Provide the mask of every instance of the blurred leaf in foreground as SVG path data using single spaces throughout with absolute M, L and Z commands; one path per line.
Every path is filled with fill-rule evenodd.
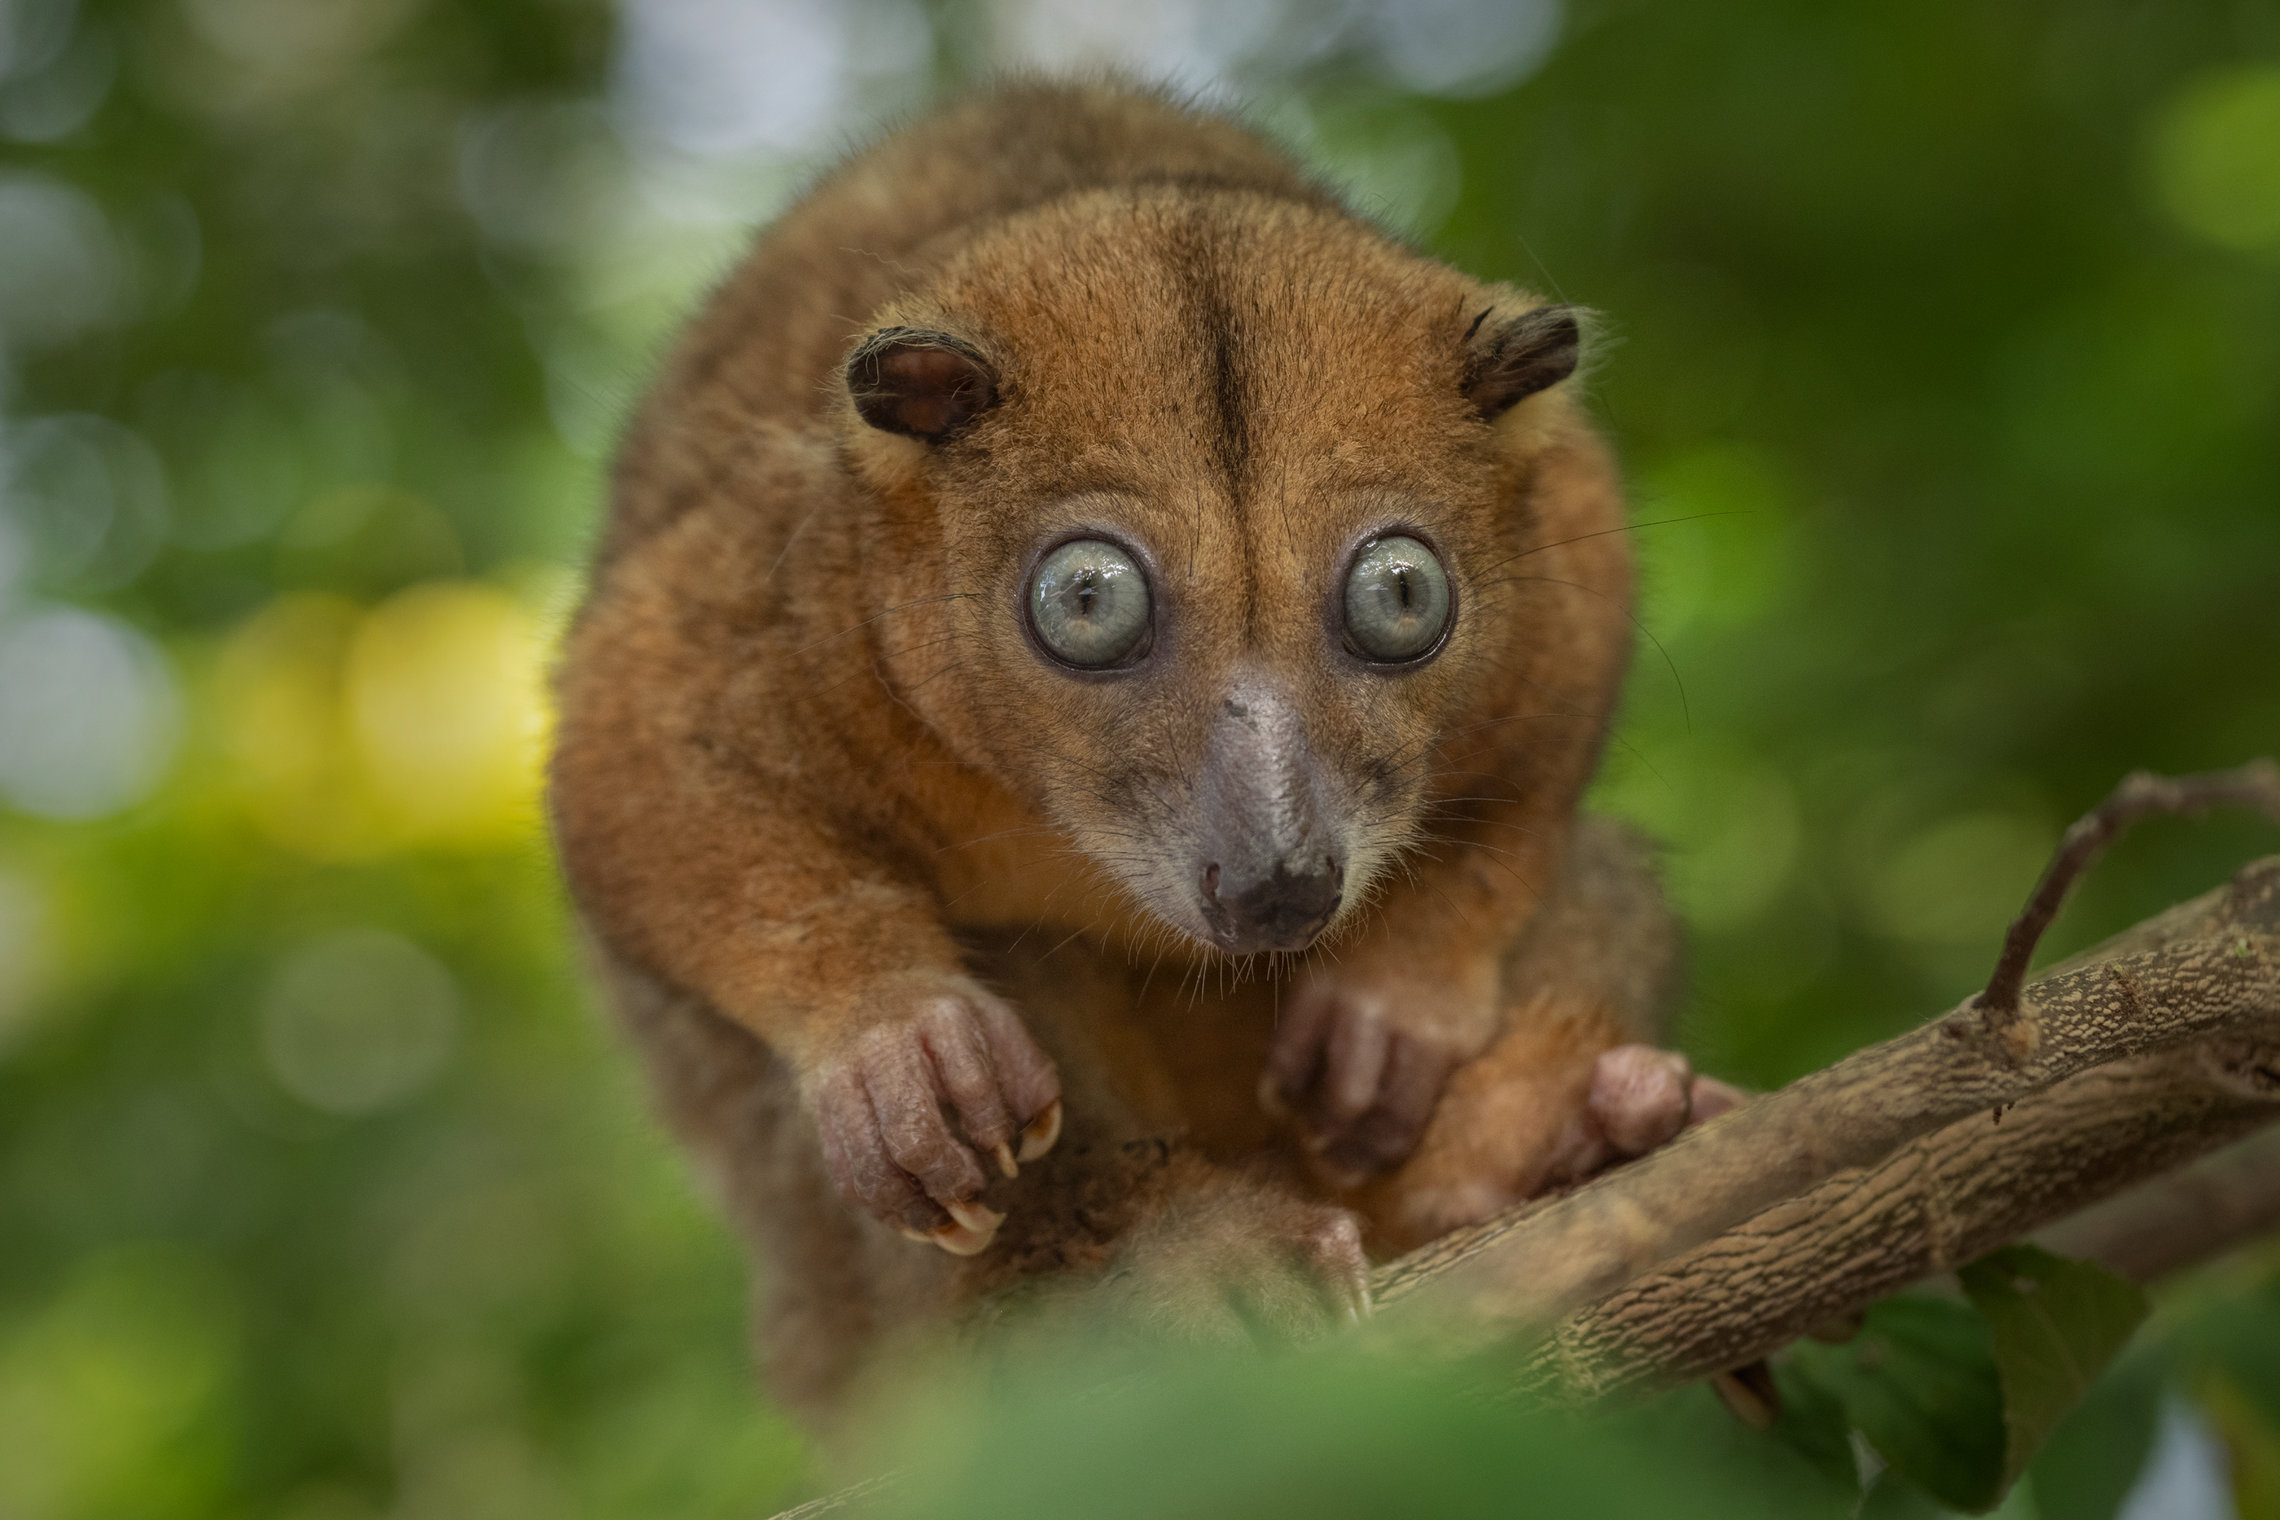
M 2005 1488 L 2023 1472 L 2045 1440 L 2083 1397 L 2147 1316 L 2151 1305 L 2141 1289 L 2101 1267 L 2020 1244 L 1993 1253 L 1965 1267 L 1959 1274 L 1965 1291 L 1990 1328 L 2003 1397 L 2007 1445 L 2002 1481 Z
M 2152 1450 L 2171 1359 L 2155 1350 L 2125 1354 L 2053 1431 L 2028 1468 L 2040 1520 L 2114 1520 L 2144 1468 Z
M 1845 1516 L 1855 1504 L 1855 1484 L 1830 1480 L 1793 1452 L 1735 1421 L 1703 1387 L 1691 1387 L 1634 1408 L 1573 1414 L 1483 1396 L 1481 1370 L 1437 1367 L 1336 1349 L 1279 1357 L 1167 1350 L 1109 1369 L 1093 1335 L 1009 1365 L 987 1388 L 939 1383 L 882 1445 L 903 1475 L 861 1511 L 878 1517 L 1082 1514 L 1091 1520 L 1202 1517 L 1493 1516 Z
M 1990 1327 L 1969 1304 L 1911 1294 L 1887 1300 L 1869 1310 L 1861 1332 L 1840 1347 L 1801 1342 L 1794 1352 L 1793 1376 L 1825 1389 L 1840 1401 L 1852 1423 L 1895 1472 L 1951 1508 L 1976 1513 L 1994 1506 L 2003 1491 L 2005 1460 L 2002 1387 Z

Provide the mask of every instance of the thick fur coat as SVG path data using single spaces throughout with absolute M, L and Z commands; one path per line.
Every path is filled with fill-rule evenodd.
M 850 160 L 771 227 L 686 331 L 623 447 L 605 537 L 563 667 L 551 797 L 561 855 L 611 988 L 681 1134 L 704 1157 L 763 1259 L 770 1367 L 787 1396 L 826 1409 L 896 1332 L 969 1320 L 1021 1283 L 1085 1283 L 1174 1329 L 1305 1321 L 1357 1305 L 1369 1255 L 1393 1252 L 1668 1136 L 1699 1089 L 1678 1060 L 1628 1044 L 1648 1035 L 1674 960 L 1670 929 L 1635 846 L 1577 815 L 1628 657 L 1631 574 L 1617 474 L 1566 383 L 1580 342 L 1573 313 L 1439 265 L 1349 211 L 1262 140 L 1229 120 L 1124 87 L 1023 84 L 953 105 Z M 1142 619 L 1114 661 L 1074 659 L 1049 618 L 1093 618 L 1096 581 Z M 1386 656 L 1368 595 L 1433 622 L 1423 651 Z M 1074 593 L 1048 577 L 1056 547 L 1105 554 Z

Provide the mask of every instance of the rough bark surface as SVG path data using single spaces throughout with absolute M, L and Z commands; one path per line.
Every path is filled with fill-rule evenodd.
M 1906 1145 L 1878 1167 L 1841 1173 L 1797 1198 L 1777 1204 L 1563 1323 L 1536 1370 L 1576 1393 L 1595 1394 L 1640 1383 L 1685 1380 L 1746 1364 L 1909 1283 L 1956 1268 L 2090 1202 L 2181 1164 L 2280 1117 L 2280 1082 L 2255 1075 L 2280 1057 L 2278 1043 L 2226 1053 L 2193 1046 L 2092 1069 L 2023 1101 L 1995 1123 L 1981 1113 Z
M 2149 1283 L 2207 1260 L 2230 1247 L 2280 1229 L 2280 1128 L 2273 1128 L 2231 1146 L 2171 1175 L 2140 1185 L 2038 1233 L 2037 1242 L 2056 1253 L 2091 1260 L 2140 1283 Z

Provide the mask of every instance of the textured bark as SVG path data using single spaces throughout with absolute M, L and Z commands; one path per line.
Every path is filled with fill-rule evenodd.
M 2034 981 L 2013 1016 L 1991 1015 L 1972 1000 L 1917 1031 L 1857 1054 L 1690 1132 L 1670 1146 L 1563 1197 L 1520 1209 L 1472 1230 L 1457 1232 L 1383 1268 L 1372 1286 L 1381 1307 L 1399 1305 L 1445 1341 L 1481 1343 L 1552 1325 L 1785 1200 L 1797 1199 L 1843 1171 L 1879 1167 L 1907 1144 L 1976 1115 L 1979 1122 L 2087 1070 L 2221 1037 L 2259 1041 L 2280 1025 L 2280 858 L 2247 866 L 2228 886 L 2182 905 Z
M 2280 1127 L 2255 1135 L 2174 1174 L 2137 1187 L 2040 1232 L 2038 1243 L 2058 1253 L 2095 1261 L 2124 1276 L 2148 1283 L 2207 1260 L 2231 1247 L 2280 1228 Z
M 2073 1077 L 2005 1111 L 1998 1123 L 1978 1114 L 1906 1145 L 1875 1168 L 1841 1173 L 1795 1199 L 1780 1203 L 1564 1322 L 1538 1360 L 1535 1374 L 1579 1394 L 1596 1394 L 1643 1383 L 1679 1381 L 1747 1364 L 1912 1282 L 1959 1267 L 2060 1217 L 2280 1119 L 2280 1043 L 2264 1045 L 2193 1046 L 2110 1064 Z

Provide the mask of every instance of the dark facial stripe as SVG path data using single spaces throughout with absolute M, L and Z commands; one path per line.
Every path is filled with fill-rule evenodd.
M 1233 249 L 1208 208 L 1196 208 L 1177 230 L 1170 246 L 1174 268 L 1185 290 L 1207 393 L 1202 399 L 1202 431 L 1238 520 L 1249 526 L 1250 446 L 1249 412 L 1253 401 L 1240 328 L 1228 286 Z M 1255 636 L 1259 597 L 1256 567 L 1252 556 L 1245 556 L 1241 571 L 1246 635 Z
M 1244 376 L 1238 364 L 1237 341 L 1233 312 L 1221 282 L 1221 269 L 1215 265 L 1205 271 L 1206 284 L 1198 296 L 1212 359 L 1214 401 L 1217 414 L 1216 443 L 1221 466 L 1232 494 L 1240 496 L 1249 444 Z

